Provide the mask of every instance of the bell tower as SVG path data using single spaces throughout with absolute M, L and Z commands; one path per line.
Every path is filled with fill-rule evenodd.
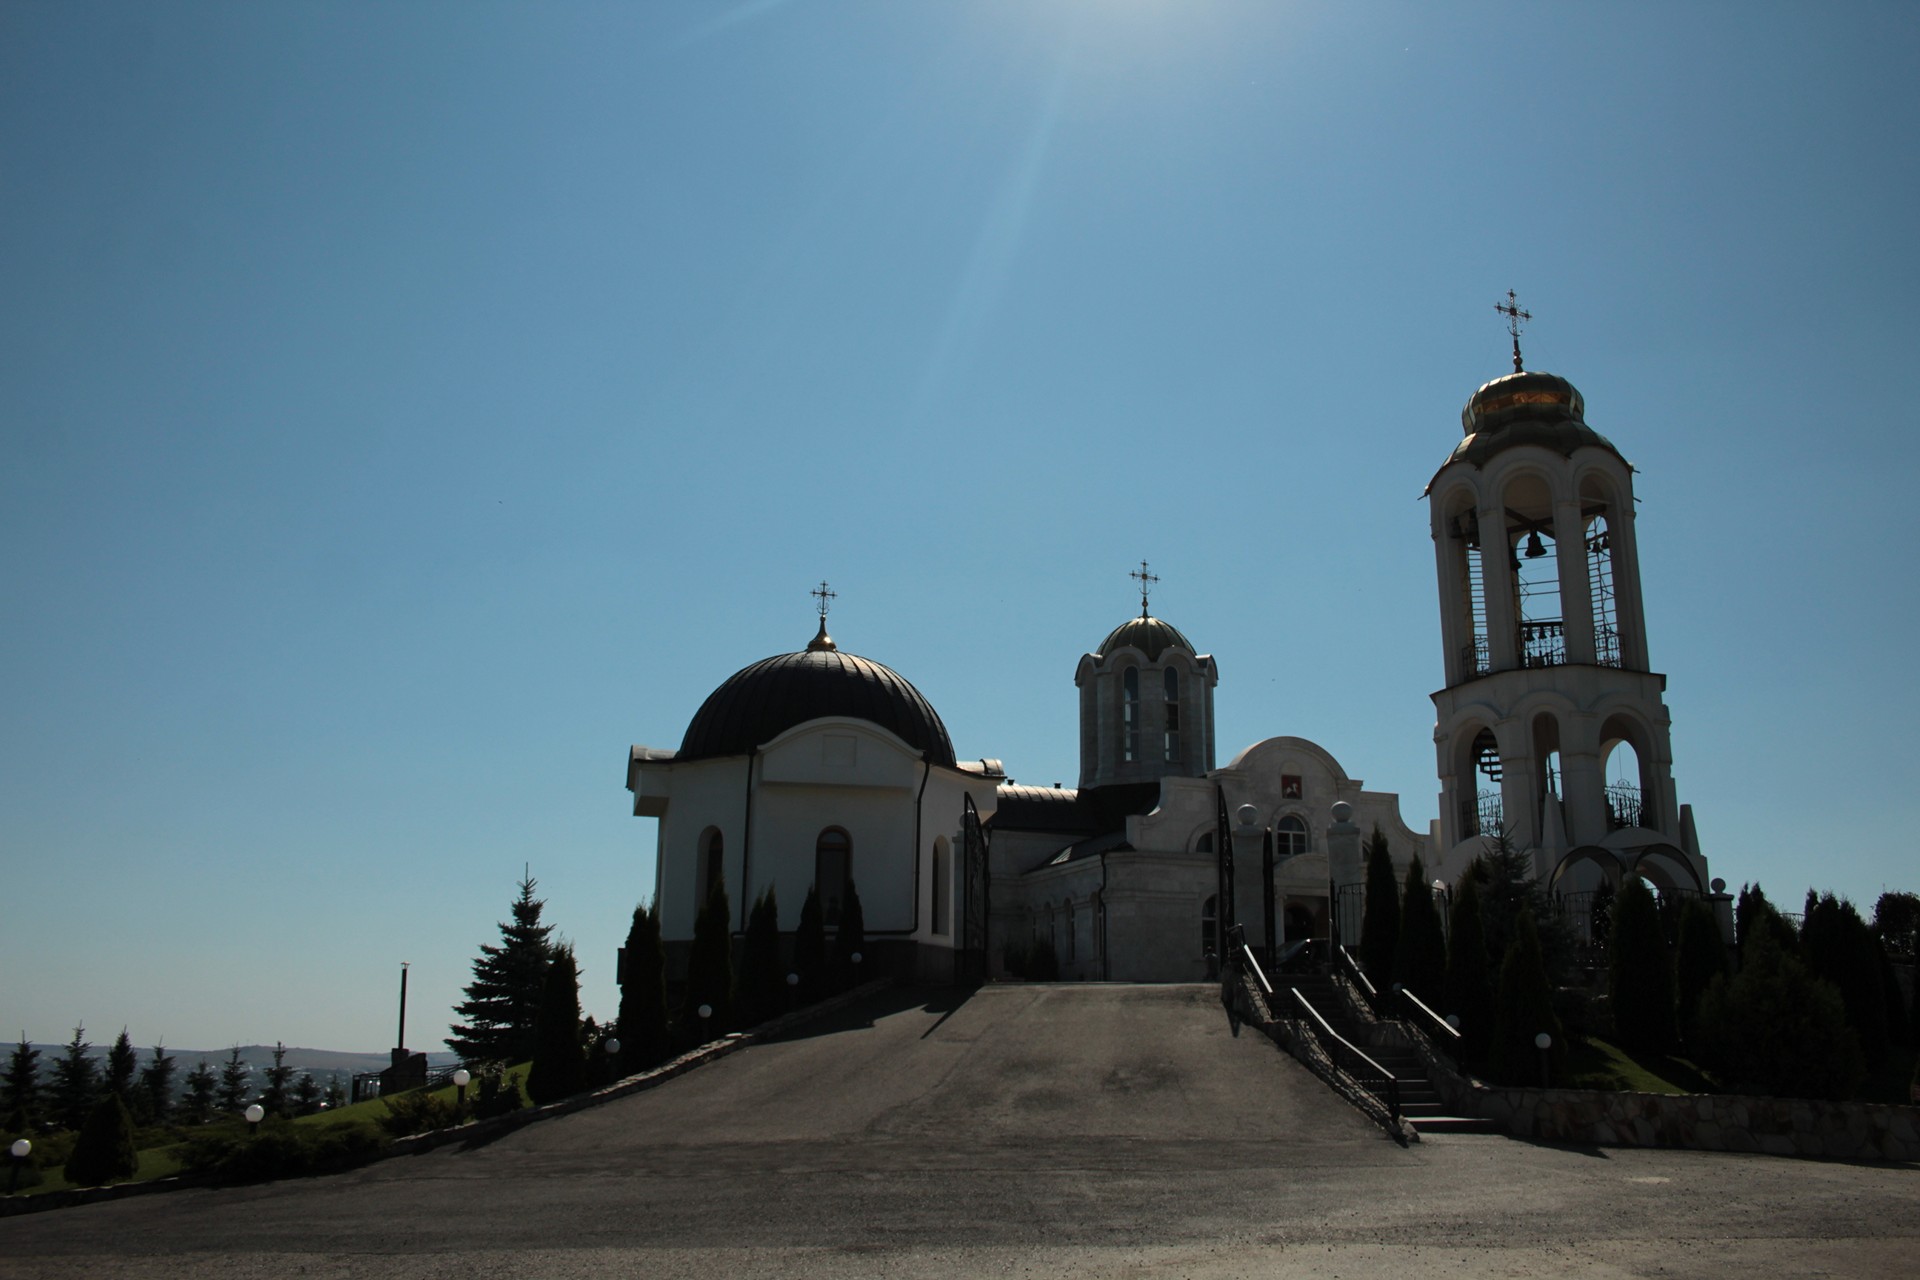
M 1586 424 L 1583 396 L 1563 377 L 1522 369 L 1517 324 L 1528 317 L 1510 297 L 1502 308 L 1514 335 L 1514 372 L 1479 387 L 1462 412 L 1464 436 L 1427 486 L 1438 581 L 1445 687 L 1434 694 L 1442 860 L 1447 876 L 1455 876 L 1500 832 L 1532 856 L 1536 879 L 1549 888 L 1568 892 L 1636 873 L 1664 887 L 1706 890 L 1707 876 L 1688 809 L 1676 803 L 1664 676 L 1650 670 L 1634 519 L 1633 468 L 1612 443 Z
M 1140 584 L 1141 613 L 1112 630 L 1097 651 L 1082 656 L 1074 679 L 1080 691 L 1081 762 L 1079 784 L 1082 789 L 1155 781 L 1164 776 L 1201 777 L 1214 766 L 1213 691 L 1219 677 L 1213 657 L 1200 654 L 1177 628 L 1148 612 L 1148 595 L 1157 578 L 1144 562 L 1131 576 Z

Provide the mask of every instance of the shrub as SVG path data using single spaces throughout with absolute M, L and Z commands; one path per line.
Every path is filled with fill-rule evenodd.
M 1477 881 L 1466 877 L 1455 894 L 1450 915 L 1446 983 L 1440 1014 L 1459 1016 L 1463 1065 L 1473 1070 L 1483 1069 L 1492 1038 L 1495 1006 L 1493 980 L 1487 962 Z
M 802 907 L 794 942 L 794 971 L 799 978 L 799 994 L 804 1002 L 816 1001 L 828 994 L 829 980 L 827 960 L 828 954 L 823 914 L 816 888 L 810 888 Z
M 138 1156 L 133 1143 L 133 1122 L 125 1104 L 117 1093 L 108 1093 L 92 1109 L 81 1128 L 65 1167 L 67 1180 L 76 1186 L 98 1186 L 133 1176 L 138 1167 Z
M 1544 1031 L 1553 1038 L 1549 1053 L 1549 1080 L 1562 1074 L 1566 1052 L 1565 1033 L 1553 1009 L 1552 996 L 1531 908 L 1523 908 L 1514 923 L 1514 938 L 1500 969 L 1494 1035 L 1489 1057 L 1490 1075 L 1506 1084 L 1531 1084 L 1540 1081 L 1539 1052 L 1535 1045 L 1535 1036 Z
M 665 959 L 658 914 L 644 904 L 635 909 L 625 949 L 618 1028 L 621 1045 L 621 1071 L 632 1074 L 663 1061 L 671 1053 L 665 983 Z
M 224 1181 L 241 1182 L 333 1173 L 363 1165 L 379 1157 L 389 1144 L 378 1131 L 364 1124 L 339 1124 L 321 1127 L 269 1123 L 257 1135 L 241 1135 L 231 1131 L 195 1137 L 180 1152 L 184 1169 Z
M 1695 1038 L 1698 1005 L 1714 978 L 1723 976 L 1727 970 L 1725 945 L 1712 908 L 1697 898 L 1688 899 L 1682 910 L 1675 967 L 1678 1024 L 1682 1038 L 1689 1043 Z
M 849 877 L 845 901 L 835 940 L 834 965 L 837 986 L 842 989 L 855 985 L 874 973 L 873 956 L 867 954 L 867 942 L 864 930 L 864 913 L 855 883 Z M 862 957 L 857 963 L 854 956 Z M 1054 973 L 1057 978 L 1057 962 Z
M 389 1136 L 399 1137 L 451 1127 L 460 1121 L 458 1106 L 450 1099 L 444 1098 L 427 1089 L 416 1089 L 381 1098 L 387 1110 L 376 1121 Z
M 730 904 L 724 881 L 716 879 L 696 920 L 688 962 L 687 987 L 681 1014 L 682 1028 L 696 1044 L 723 1034 L 731 1027 L 732 947 L 730 932 Z M 702 1020 L 697 1011 L 704 1005 L 711 1009 L 710 1017 Z
M 737 1001 L 744 1025 L 751 1026 L 775 1017 L 784 1011 L 786 996 L 785 972 L 780 960 L 777 896 L 770 885 L 756 900 L 751 909 L 738 980 Z
M 473 1109 L 476 1118 L 485 1119 L 507 1114 L 522 1108 L 524 1101 L 518 1076 L 505 1070 L 501 1063 L 484 1064 L 475 1080 L 476 1088 Z
M 1384 989 L 1392 981 L 1396 954 L 1399 946 L 1401 905 L 1386 839 L 1376 824 L 1368 840 L 1360 953 L 1363 965 L 1375 986 Z
M 1031 981 L 1052 982 L 1059 980 L 1059 966 L 1057 953 L 1051 944 L 1036 941 L 1026 955 L 1025 977 Z
M 1430 1005 L 1441 999 L 1447 962 L 1446 944 L 1422 860 L 1416 855 L 1410 863 L 1400 901 L 1401 911 L 1398 932 L 1398 947 L 1394 962 L 1394 980 Z

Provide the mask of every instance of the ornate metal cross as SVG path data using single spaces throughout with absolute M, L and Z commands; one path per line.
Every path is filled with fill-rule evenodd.
M 1507 317 L 1509 334 L 1512 336 L 1514 372 L 1523 372 L 1523 368 L 1519 338 L 1521 324 L 1532 319 L 1530 312 L 1519 307 L 1514 291 L 1510 289 L 1507 294 L 1506 303 L 1495 303 L 1495 310 Z
M 1129 576 L 1140 584 L 1142 608 L 1142 617 L 1148 616 L 1148 597 L 1151 586 L 1159 581 L 1159 577 L 1148 572 L 1148 562 L 1142 559 L 1139 571 L 1130 571 Z
M 817 606 L 819 617 L 823 623 L 829 611 L 831 601 L 837 597 L 837 593 L 831 590 L 826 581 L 822 580 L 817 588 L 812 590 L 808 593 L 817 600 Z

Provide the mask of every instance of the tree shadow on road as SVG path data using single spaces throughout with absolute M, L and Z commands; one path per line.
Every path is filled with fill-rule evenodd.
M 794 1041 L 857 1030 L 870 1029 L 882 1018 L 914 1010 L 938 1014 L 942 1022 L 970 998 L 977 987 L 929 987 L 895 986 L 884 990 L 770 1038 L 770 1042 Z

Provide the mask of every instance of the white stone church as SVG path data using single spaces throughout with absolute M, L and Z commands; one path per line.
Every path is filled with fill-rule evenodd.
M 1417 832 L 1403 820 L 1397 795 L 1366 790 L 1327 750 L 1297 736 L 1266 737 L 1216 765 L 1213 701 L 1220 670 L 1172 624 L 1149 614 L 1143 563 L 1141 610 L 1078 660 L 1080 771 L 1076 788 L 1013 785 L 996 758 L 959 759 L 937 712 L 910 682 L 882 663 L 842 651 L 827 632 L 824 596 L 817 634 L 803 649 L 766 658 L 726 678 L 702 704 L 675 749 L 632 746 L 626 776 L 635 814 L 659 819 L 654 899 L 676 968 L 711 884 L 723 880 L 741 930 L 753 897 L 777 885 L 782 931 L 794 931 L 807 889 L 817 886 L 831 928 L 850 884 L 858 889 L 874 969 L 938 980 L 1002 975 L 1009 955 L 1051 946 L 1063 979 L 1178 982 L 1205 978 L 1222 946 L 1224 902 L 1255 944 L 1356 931 L 1361 870 L 1356 836 L 1380 829 L 1401 874 L 1417 853 L 1433 877 L 1451 884 L 1500 830 L 1531 854 L 1535 875 L 1556 893 L 1581 892 L 1635 874 L 1663 889 L 1706 892 L 1707 867 L 1673 783 L 1663 675 L 1649 671 L 1633 522 L 1632 469 L 1613 444 L 1585 424 L 1583 398 L 1564 378 L 1518 371 L 1476 390 L 1463 412 L 1464 436 L 1429 484 L 1447 685 L 1435 695 L 1440 817 Z

